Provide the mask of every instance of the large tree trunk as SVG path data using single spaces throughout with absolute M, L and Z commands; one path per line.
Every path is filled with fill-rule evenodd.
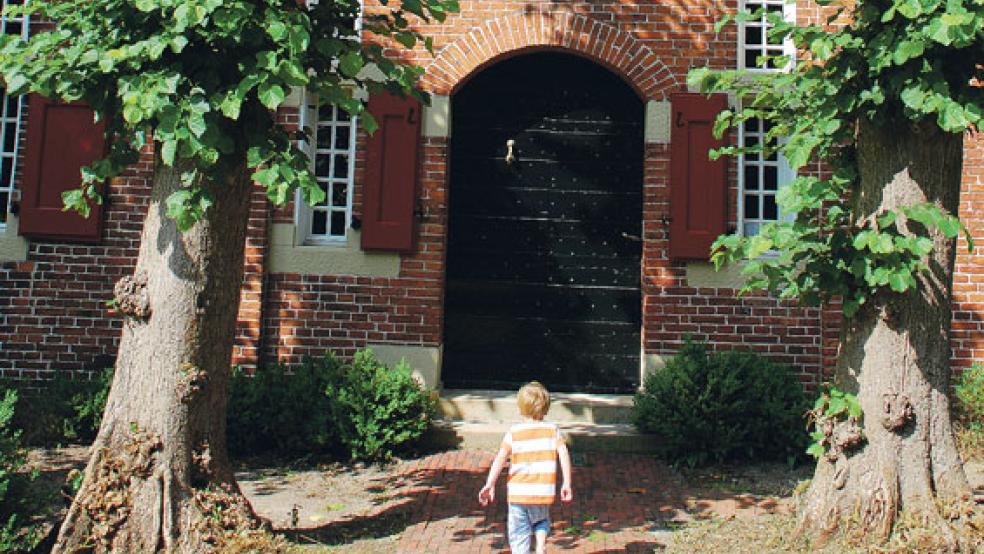
M 940 514 L 940 507 L 968 498 L 970 490 L 952 434 L 949 407 L 951 298 L 955 245 L 935 228 L 930 230 L 935 247 L 927 261 L 930 271 L 919 279 L 920 289 L 906 294 L 885 294 L 869 300 L 843 327 L 835 380 L 837 387 L 857 395 L 863 410 L 862 441 L 854 447 L 846 424 L 834 432 L 845 447 L 834 459 L 821 458 L 805 499 L 800 528 L 824 541 L 836 530 L 854 528 L 870 537 L 887 538 L 901 519 L 939 530 L 942 543 L 956 549 L 958 542 Z M 858 143 L 860 185 L 852 200 L 860 217 L 921 202 L 934 202 L 951 213 L 957 212 L 962 162 L 962 136 L 940 131 L 933 122 L 907 128 L 882 129 L 868 122 L 860 123 Z M 912 231 L 918 223 L 901 223 L 904 232 Z
M 259 523 L 235 481 L 226 453 L 225 422 L 230 361 L 243 268 L 243 252 L 251 183 L 244 162 L 222 182 L 202 182 L 214 201 L 205 219 L 183 234 L 165 214 L 167 196 L 181 187 L 180 176 L 187 166 L 166 167 L 158 161 L 135 274 L 120 281 L 116 288 L 116 308 L 126 316 L 113 383 L 105 414 L 79 491 L 60 530 L 53 552 L 208 552 L 220 544 L 227 532 L 256 527 Z

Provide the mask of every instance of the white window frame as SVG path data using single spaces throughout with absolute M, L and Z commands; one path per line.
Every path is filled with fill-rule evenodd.
M 309 155 L 311 172 L 315 172 L 318 154 L 333 157 L 340 153 L 347 154 L 347 173 L 345 178 L 346 198 L 343 235 L 331 235 L 331 212 L 338 211 L 332 204 L 332 183 L 340 180 L 333 177 L 319 178 L 318 182 L 328 182 L 326 200 L 328 204 L 326 226 L 327 234 L 313 234 L 313 216 L 315 211 L 324 211 L 319 207 L 307 206 L 299 190 L 295 197 L 295 223 L 302 238 L 302 245 L 342 245 L 346 244 L 351 226 L 354 191 L 355 160 L 358 129 L 357 117 L 350 116 L 347 125 L 349 129 L 349 144 L 347 150 L 336 150 L 333 137 L 327 149 L 317 149 L 317 134 L 320 129 L 332 129 L 333 125 L 319 126 L 317 98 L 310 94 L 303 93 L 299 122 L 302 129 L 308 129 L 312 132 L 311 141 L 302 141 L 301 146 Z M 342 108 L 334 107 L 336 112 Z
M 762 29 L 761 46 L 767 45 L 767 35 L 769 28 L 764 17 L 757 22 L 739 22 L 737 37 L 737 68 L 754 72 L 779 72 L 789 70 L 795 61 L 796 55 L 795 45 L 789 37 L 784 38 L 782 49 L 782 54 L 789 57 L 789 62 L 786 66 L 778 68 L 765 68 L 756 66 L 750 67 L 745 64 L 746 52 L 744 39 L 747 27 L 758 27 Z M 748 11 L 748 5 L 755 6 L 752 11 L 768 5 L 775 6 L 782 6 L 785 21 L 796 22 L 796 3 L 785 0 L 739 0 L 739 11 Z
M 347 186 L 344 228 L 342 236 L 330 234 L 332 208 L 332 186 L 328 185 L 326 200 L 329 206 L 326 227 L 327 235 L 313 234 L 313 214 L 319 209 L 306 204 L 299 189 L 295 195 L 295 216 L 294 220 L 302 245 L 344 246 L 347 242 L 352 223 L 355 179 L 355 162 L 357 139 L 359 129 L 357 116 L 349 116 L 349 136 Z M 317 103 L 317 97 L 303 89 L 301 96 L 299 124 L 301 129 L 308 129 L 312 132 L 311 141 L 300 141 L 300 147 L 307 152 L 312 173 L 316 173 L 316 165 L 318 152 L 317 139 L 319 119 Z M 361 33 L 363 22 L 364 0 L 359 0 L 359 10 L 354 22 L 354 29 L 357 35 Z M 330 148 L 323 152 L 332 157 L 340 151 L 335 151 L 333 138 Z M 305 0 L 306 7 L 310 8 L 314 5 L 319 4 L 319 0 Z M 334 108 L 336 115 L 340 108 Z M 329 181 L 335 178 L 329 177 Z
M 744 236 L 753 235 L 745 232 L 745 223 L 758 223 L 760 230 L 762 225 L 778 221 L 791 221 L 796 214 L 783 212 L 777 201 L 777 219 L 764 219 L 764 202 L 760 199 L 765 196 L 764 179 L 764 168 L 775 165 L 776 169 L 777 186 L 772 194 L 778 197 L 778 193 L 794 179 L 796 175 L 781 151 L 776 150 L 776 161 L 763 160 L 754 162 L 759 171 L 759 189 L 751 192 L 759 197 L 759 217 L 752 220 L 746 220 L 745 215 L 746 190 L 745 171 L 746 165 L 751 165 L 751 162 L 746 162 L 746 154 L 739 154 L 737 167 L 738 175 L 737 224 L 737 234 Z M 738 144 L 744 147 L 746 133 L 745 122 L 738 126 Z M 759 131 L 755 134 L 762 138 L 766 137 L 763 121 L 759 119 Z M 784 142 L 780 137 L 779 142 Z
M 9 159 L 10 173 L 9 182 L 0 182 L 0 191 L 8 193 L 6 201 L 0 208 L 5 216 L 0 222 L 0 231 L 4 231 L 8 224 L 14 195 L 17 176 L 17 168 L 23 123 L 24 101 L 24 96 L 19 96 L 14 99 L 16 106 L 16 113 L 12 116 L 7 112 L 11 102 L 4 88 L 3 90 L 0 109 L 0 157 Z M 0 33 L 6 34 L 8 21 L 18 22 L 21 26 L 21 38 L 28 38 L 30 19 L 24 16 L 13 18 L 3 15 L 0 11 Z M 13 130 L 14 134 L 12 150 L 8 152 L 5 147 L 8 141 L 7 132 L 9 123 L 13 123 Z M 1 0 L 0 8 L 5 8 L 8 4 L 7 0 Z

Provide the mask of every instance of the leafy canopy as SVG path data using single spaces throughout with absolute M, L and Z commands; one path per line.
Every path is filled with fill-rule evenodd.
M 26 6 L 8 6 L 8 14 L 30 14 L 34 20 L 50 20 L 54 25 L 25 41 L 12 35 L 0 38 L 0 67 L 9 95 L 33 92 L 67 101 L 85 100 L 106 123 L 111 145 L 108 156 L 83 170 L 83 188 L 65 194 L 66 206 L 88 215 L 91 202 L 102 202 L 98 185 L 137 161 L 149 135 L 165 164 L 171 166 L 183 159 L 191 169 L 183 174 L 184 187 L 167 200 L 168 214 L 185 230 L 203 217 L 212 200 L 196 184 L 203 178 L 218 179 L 245 163 L 274 203 L 283 205 L 297 188 L 310 205 L 322 201 L 325 195 L 310 172 L 308 156 L 296 146 L 295 138 L 276 122 L 274 113 L 294 87 L 305 87 L 323 104 L 335 104 L 360 119 L 370 132 L 377 126 L 357 96 L 359 90 L 411 93 L 423 69 L 385 58 L 382 42 L 413 48 L 420 41 L 429 51 L 433 44 L 411 27 L 412 19 L 443 21 L 448 12 L 458 11 L 457 0 L 404 0 L 396 6 L 388 0 L 381 0 L 382 9 L 361 16 L 363 29 L 383 40 L 362 42 L 354 24 L 360 16 L 359 0 L 326 0 L 308 5 L 294 0 L 95 0 L 83 2 L 33 0 Z M 373 64 L 379 71 L 364 71 Z
M 776 13 L 765 14 L 771 25 L 770 40 L 790 39 L 804 56 L 793 64 L 785 58 L 774 60 L 774 67 L 793 66 L 788 73 L 693 70 L 687 80 L 705 92 L 737 92 L 743 106 L 720 114 L 715 126 L 716 134 L 753 118 L 763 118 L 769 129 L 764 145 L 723 147 L 717 155 L 780 150 L 795 171 L 820 158 L 830 165 L 829 175 L 800 175 L 777 196 L 783 212 L 796 214 L 795 220 L 766 225 L 756 237 L 723 236 L 714 244 L 712 257 L 716 265 L 746 259 L 744 271 L 749 277 L 741 292 L 764 288 L 780 296 L 814 306 L 833 297 L 843 297 L 845 314 L 849 316 L 882 289 L 902 293 L 916 287 L 916 273 L 927 270 L 923 260 L 933 249 L 931 238 L 902 232 L 898 224 L 905 218 L 939 230 L 952 239 L 965 229 L 955 216 L 928 202 L 873 214 L 853 213 L 850 199 L 859 182 L 855 152 L 857 122 L 864 117 L 877 125 L 906 129 L 910 122 L 934 121 L 944 132 L 959 133 L 982 126 L 984 111 L 984 0 L 817 0 L 833 12 L 824 25 L 795 25 Z M 761 18 L 762 11 L 731 15 L 718 23 L 718 31 L 729 22 Z M 773 249 L 779 254 L 762 256 Z

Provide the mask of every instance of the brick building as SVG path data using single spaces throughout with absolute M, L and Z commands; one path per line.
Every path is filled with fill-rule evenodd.
M 435 52 L 392 51 L 426 69 L 420 86 L 432 98 L 429 107 L 387 97 L 372 98 L 371 108 L 383 127 L 369 138 L 343 112 L 312 109 L 303 94 L 294 94 L 279 114 L 283 121 L 317 130 L 310 147 L 317 176 L 329 195 L 324 204 L 311 208 L 296 203 L 274 210 L 257 189 L 250 216 L 235 363 L 255 366 L 335 350 L 345 355 L 370 345 L 387 361 L 406 357 L 432 387 L 497 388 L 535 377 L 558 389 L 624 393 L 637 385 L 644 370 L 658 366 L 688 335 L 721 348 L 750 348 L 797 367 L 806 383 L 816 383 L 837 354 L 838 310 L 801 308 L 758 295 L 736 299 L 737 273 L 715 273 L 706 259 L 707 246 L 720 231 L 756 232 L 760 224 L 781 217 L 774 195 L 792 175 L 782 160 L 754 156 L 710 162 L 701 153 L 715 144 L 708 127 L 716 112 L 736 100 L 687 94 L 686 75 L 691 67 L 755 68 L 760 55 L 783 52 L 789 45 L 768 43 L 762 21 L 731 25 L 716 35 L 713 22 L 738 6 L 738 0 L 703 2 L 461 0 L 461 12 L 420 30 L 434 38 Z M 122 322 L 104 307 L 116 280 L 133 270 L 152 171 L 152 152 L 107 188 L 108 203 L 87 222 L 57 211 L 58 191 L 79 164 L 99 153 L 98 130 L 79 120 L 85 109 L 5 96 L 0 121 L 0 373 L 34 379 L 56 371 L 102 368 L 114 358 Z M 984 359 L 984 254 L 962 250 L 957 261 L 952 343 L 955 368 Z M 984 141 L 967 136 L 960 215 L 980 244 L 984 240 Z M 814 5 L 785 6 L 781 0 L 743 0 L 803 20 L 819 17 Z M 731 138 L 755 142 L 765 130 L 752 121 Z M 28 33 L 24 21 L 4 19 L 3 33 Z

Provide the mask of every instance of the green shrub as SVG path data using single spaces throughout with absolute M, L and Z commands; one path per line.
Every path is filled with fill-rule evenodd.
M 70 443 L 90 443 L 97 434 L 112 381 L 113 370 L 109 368 L 97 373 L 89 379 L 75 377 L 69 372 L 58 372 L 53 380 L 42 382 L 7 382 L 7 386 L 20 389 L 16 415 L 13 423 L 16 428 L 23 430 L 23 439 L 26 444 L 48 446 Z M 40 386 L 29 390 L 28 386 Z
M 955 409 L 957 416 L 968 423 L 984 430 L 984 364 L 978 363 L 961 372 L 955 382 Z
M 39 529 L 29 521 L 37 508 L 27 487 L 37 478 L 37 472 L 23 472 L 25 457 L 20 444 L 20 431 L 13 429 L 12 422 L 18 397 L 17 390 L 5 389 L 0 396 L 0 552 L 25 552 L 34 547 L 41 538 Z
M 342 363 L 330 353 L 320 359 L 305 359 L 291 374 L 282 363 L 248 374 L 235 367 L 231 380 L 227 413 L 227 438 L 230 452 L 237 455 L 258 454 L 272 451 L 294 454 L 338 452 L 337 438 L 331 418 L 330 400 L 325 393 L 330 382 L 337 380 Z
M 966 459 L 977 458 L 984 458 L 984 364 L 978 363 L 961 372 L 954 384 L 955 396 L 954 394 L 953 410 L 955 417 L 954 425 L 959 449 Z
M 390 458 L 414 444 L 427 429 L 435 408 L 435 403 L 430 393 L 421 387 L 411 374 L 411 368 L 403 361 L 393 368 L 389 368 L 375 359 L 371 350 L 356 352 L 352 365 L 343 368 L 340 379 L 329 384 L 326 395 L 331 399 L 332 417 L 336 430 L 352 459 L 371 460 L 382 460 Z
M 275 451 L 279 453 L 304 454 L 314 453 L 361 460 L 377 460 L 386 459 L 412 446 L 428 427 L 434 404 L 428 392 L 422 389 L 412 377 L 410 368 L 403 362 L 391 370 L 376 360 L 369 350 L 356 353 L 352 363 L 347 365 L 330 353 L 323 358 L 306 359 L 292 373 L 281 365 L 259 370 L 250 375 L 234 369 L 230 389 L 227 427 L 228 445 L 232 454 L 245 455 Z
M 643 390 L 635 396 L 633 421 L 641 431 L 657 435 L 659 453 L 674 463 L 685 463 L 691 466 L 729 461 L 758 459 L 791 461 L 801 457 L 808 440 L 803 416 L 808 408 L 800 382 L 788 367 L 775 364 L 753 352 L 727 351 L 709 354 L 705 344 L 687 342 L 664 368 L 646 377 Z

